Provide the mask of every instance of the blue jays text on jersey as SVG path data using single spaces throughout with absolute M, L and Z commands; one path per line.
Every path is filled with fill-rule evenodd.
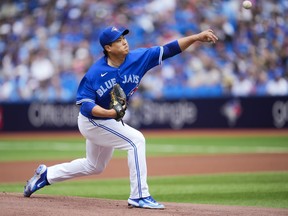
M 109 80 L 104 82 L 104 84 L 100 86 L 101 87 L 97 90 L 96 91 L 100 98 L 101 97 L 102 97 L 106 91 L 111 89 L 117 82 L 116 83 L 116 78 L 113 78 Z M 127 75 L 126 74 L 122 77 L 124 77 L 124 81 L 123 79 L 122 84 L 130 83 L 134 83 L 138 85 L 140 82 L 140 76 L 138 75 L 133 74 Z M 103 74 L 105 74 L 105 75 L 109 72 L 107 72 Z M 101 76 L 103 75 L 102 73 Z
M 119 68 L 112 67 L 107 64 L 107 57 L 100 58 L 97 62 L 93 64 L 85 75 L 82 79 L 78 88 L 77 95 L 77 99 L 76 104 L 80 105 L 84 102 L 90 102 L 100 106 L 106 109 L 109 109 L 110 101 L 110 91 L 117 82 L 123 89 L 126 95 L 128 100 L 138 87 L 143 76 L 152 68 L 162 63 L 163 47 L 159 46 L 149 48 L 141 48 L 131 51 L 126 57 L 125 61 L 121 64 Z M 87 113 L 85 116 L 89 118 L 93 118 L 93 116 L 87 116 Z

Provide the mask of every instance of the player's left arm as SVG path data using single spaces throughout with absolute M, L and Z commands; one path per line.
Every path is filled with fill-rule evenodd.
M 176 55 L 187 49 L 190 46 L 197 41 L 204 42 L 211 42 L 216 43 L 216 42 L 218 39 L 215 35 L 213 31 L 210 29 L 197 34 L 184 37 L 167 44 L 163 46 L 163 53 L 162 60 L 164 60 L 171 57 Z
M 180 47 L 181 51 L 183 51 L 189 47 L 190 46 L 197 41 L 202 42 L 209 42 L 216 43 L 216 42 L 218 39 L 216 35 L 214 34 L 213 30 L 209 29 L 204 31 L 203 31 L 197 34 L 192 35 L 178 39 L 178 43 Z

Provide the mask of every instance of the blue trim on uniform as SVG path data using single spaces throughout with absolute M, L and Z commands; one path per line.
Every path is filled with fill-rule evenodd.
M 97 126 L 112 133 L 113 134 L 123 139 L 128 142 L 132 146 L 134 150 L 136 170 L 137 176 L 138 186 L 139 198 L 142 198 L 141 182 L 140 173 L 139 163 L 138 158 L 138 154 L 136 145 L 127 137 L 126 137 L 118 132 L 101 124 L 96 123 L 94 120 L 89 118 L 89 121 L 95 126 Z
M 174 41 L 169 43 L 163 46 L 163 56 L 162 60 L 164 60 L 168 58 L 172 57 L 182 52 L 178 42 L 177 40 Z
M 95 103 L 95 101 L 91 99 L 87 98 L 86 98 L 84 99 L 83 99 L 76 101 L 76 105 L 80 105 L 84 102 L 90 102 Z
M 83 102 L 80 109 L 82 115 L 83 114 L 85 116 L 92 115 L 92 110 L 96 105 L 95 103 L 91 102 Z
M 159 60 L 159 65 L 161 65 L 163 58 L 164 49 L 161 45 L 160 49 Z

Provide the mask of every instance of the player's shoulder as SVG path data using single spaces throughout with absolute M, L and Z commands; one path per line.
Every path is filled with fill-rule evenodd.
M 101 74 L 102 70 L 105 70 L 105 68 L 107 65 L 105 62 L 105 60 L 103 56 L 102 58 L 101 58 L 92 64 L 86 73 L 85 76 L 90 78 L 95 77 L 95 74 Z
M 131 51 L 130 52 L 131 55 L 140 55 L 140 56 L 150 52 L 154 52 L 158 50 L 160 50 L 160 46 L 155 46 L 151 47 L 141 47 Z
M 139 53 L 144 52 L 157 48 L 161 47 L 159 46 L 154 46 L 150 47 L 140 47 L 136 49 L 129 51 L 132 53 Z

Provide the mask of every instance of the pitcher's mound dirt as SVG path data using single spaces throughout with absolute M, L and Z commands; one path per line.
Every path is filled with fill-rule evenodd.
M 22 194 L 10 193 L 1 193 L 0 198 L 0 207 L 1 211 L 0 215 L 11 216 L 19 215 L 24 216 L 38 215 L 53 216 L 96 216 L 100 215 L 107 216 L 136 216 L 157 216 L 187 215 L 200 216 L 206 216 L 213 215 L 218 216 L 231 215 L 235 216 L 240 215 L 247 216 L 251 215 L 260 216 L 288 216 L 288 210 L 284 209 L 263 208 L 251 207 L 228 206 L 212 205 L 181 204 L 171 203 L 164 203 L 167 209 L 163 210 L 159 210 L 137 209 L 138 208 L 128 209 L 126 201 L 109 200 L 92 198 L 69 197 L 42 195 L 35 195 L 29 198 L 24 198 Z
M 261 208 L 228 206 L 164 203 L 166 206 L 166 210 L 128 209 L 127 205 L 127 201 L 107 200 L 103 199 L 71 197 L 41 195 L 35 194 L 30 198 L 24 198 L 22 194 L 0 192 L 0 215 L 7 216 L 29 216 L 33 215 L 58 216 L 76 216 L 105 215 L 136 216 L 171 215 L 176 216 L 180 215 L 207 216 L 212 215 L 219 216 L 241 215 L 246 216 L 252 215 L 259 216 L 288 216 L 288 209 Z M 185 157 L 163 158 L 148 158 L 148 163 L 151 176 L 181 174 L 219 173 L 238 172 L 271 171 L 281 170 L 284 171 L 288 170 L 288 154 L 244 154 L 242 155 L 220 155 Z M 0 182 L 22 182 L 24 187 L 25 180 L 31 177 L 36 166 L 37 162 L 13 162 L 7 163 L 0 163 Z M 126 159 L 113 159 L 102 177 L 111 178 L 115 177 L 115 170 L 125 167 L 118 176 L 124 175 L 128 176 L 128 171 L 126 167 Z M 173 161 L 176 165 L 178 172 L 169 161 Z M 46 164 L 52 164 L 57 162 L 50 161 Z M 17 175 L 14 175 L 16 169 L 18 169 Z M 86 178 L 100 178 L 91 176 Z

